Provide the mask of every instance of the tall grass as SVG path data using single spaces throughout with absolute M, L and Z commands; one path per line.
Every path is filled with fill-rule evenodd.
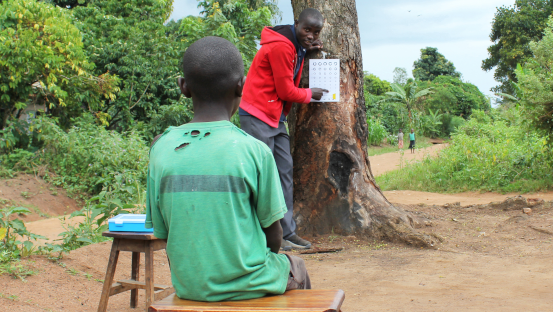
M 407 164 L 402 170 L 392 171 L 376 178 L 378 184 L 385 190 L 411 189 L 411 190 L 454 193 L 468 191 L 530 192 L 545 190 L 551 190 L 553 186 L 553 161 L 552 148 L 546 139 L 534 133 L 526 132 L 522 127 L 515 125 L 511 126 L 505 121 L 492 121 L 488 119 L 481 119 L 473 118 L 461 126 L 453 137 L 450 146 L 442 150 L 437 157 L 428 157 L 420 161 Z

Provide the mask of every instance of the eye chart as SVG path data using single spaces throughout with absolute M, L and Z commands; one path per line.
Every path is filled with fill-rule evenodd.
M 328 93 L 324 93 L 323 97 L 319 101 L 311 100 L 315 102 L 339 102 L 340 98 L 340 59 L 311 59 L 309 66 L 309 88 L 322 88 L 328 90 Z

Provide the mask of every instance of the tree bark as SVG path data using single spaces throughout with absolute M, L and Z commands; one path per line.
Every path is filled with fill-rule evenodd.
M 387 200 L 376 183 L 372 173 L 367 151 L 367 138 L 368 134 L 363 87 L 364 82 L 358 22 L 355 0 L 291 0 L 296 19 L 304 8 L 312 7 L 319 10 L 325 18 L 324 27 L 320 37 L 324 45 L 323 52 L 308 54 L 307 59 L 320 58 L 341 59 L 340 103 L 330 103 L 295 104 L 289 118 L 289 126 L 294 166 L 294 213 L 299 232 L 303 234 L 318 234 L 335 233 L 364 235 L 379 239 L 400 241 L 419 246 L 434 246 L 434 241 L 430 236 L 417 232 L 414 228 L 421 220 L 393 205 Z M 303 69 L 301 87 L 308 87 L 308 64 Z

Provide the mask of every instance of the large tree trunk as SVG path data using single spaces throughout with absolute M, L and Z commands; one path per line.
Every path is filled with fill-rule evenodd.
M 323 14 L 325 21 L 321 36 L 327 58 L 336 58 L 341 60 L 341 103 L 327 103 L 295 104 L 289 119 L 289 126 L 294 164 L 294 212 L 299 232 L 306 234 L 315 234 L 336 233 L 365 235 L 379 239 L 383 238 L 423 246 L 434 246 L 431 237 L 413 230 L 417 219 L 401 209 L 394 206 L 386 199 L 376 183 L 372 174 L 367 152 L 367 136 L 366 111 L 363 89 L 363 72 L 358 23 L 355 0 L 291 0 L 296 19 L 302 10 L 309 7 L 317 9 Z M 308 64 L 303 71 L 301 86 L 308 87 Z M 323 52 L 317 52 L 306 58 L 324 58 Z

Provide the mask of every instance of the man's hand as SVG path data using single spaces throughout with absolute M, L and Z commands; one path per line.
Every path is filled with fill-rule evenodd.
M 318 39 L 311 43 L 313 44 L 306 50 L 310 51 L 308 52 L 318 50 L 323 48 L 323 44 L 321 40 Z
M 312 94 L 312 98 L 316 100 L 320 100 L 322 98 L 323 94 L 324 93 L 328 93 L 329 91 L 325 89 L 319 88 L 311 88 Z

